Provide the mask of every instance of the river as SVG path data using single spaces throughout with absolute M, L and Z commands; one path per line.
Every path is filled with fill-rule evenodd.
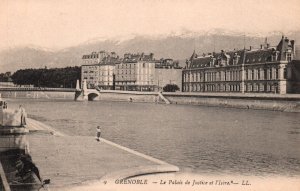
M 148 103 L 108 102 L 99 101 L 95 102 L 83 102 L 52 100 L 11 99 L 7 100 L 10 107 L 17 108 L 20 103 L 25 107 L 29 117 L 40 121 L 68 135 L 95 136 L 97 124 L 101 126 L 104 138 L 130 148 L 178 166 L 182 172 L 215 175 L 221 174 L 271 176 L 275 175 L 292 176 L 300 176 L 300 114 L 257 110 L 250 110 L 184 105 L 168 105 Z

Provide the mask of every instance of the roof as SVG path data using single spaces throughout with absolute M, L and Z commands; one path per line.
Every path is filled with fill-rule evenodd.
M 93 54 L 83 55 L 82 59 L 86 59 L 99 58 L 99 54 L 98 54 L 95 52 L 91 53 Z
M 151 53 L 148 55 L 147 55 L 143 53 L 131 54 L 132 53 L 127 53 L 123 55 L 125 56 L 124 57 L 123 62 L 126 63 L 135 63 L 139 61 L 147 61 L 147 62 L 151 61 L 151 62 L 156 60 L 153 58 L 154 54 L 152 53 Z
M 209 66 L 212 59 L 210 56 L 208 57 L 202 57 L 194 58 L 191 63 L 191 66 L 189 67 L 194 68 L 200 68 L 204 67 Z
M 241 64 L 243 63 L 243 59 L 245 52 L 245 50 L 235 50 L 237 51 L 233 51 L 227 52 L 223 51 L 219 53 L 215 53 L 204 56 L 197 57 L 192 59 L 190 67 L 193 68 L 197 68 L 210 67 L 212 61 L 214 60 L 214 64 L 216 65 L 217 64 L 219 60 L 225 59 L 229 59 L 229 65 L 233 65 L 234 59 L 238 59 L 237 62 L 237 64 Z M 195 55 L 194 52 L 193 55 Z
M 226 65 L 239 65 L 244 63 L 247 64 L 253 64 L 269 62 L 273 61 L 277 61 L 286 60 L 286 51 L 292 52 L 294 43 L 293 39 L 291 42 L 288 38 L 284 37 L 283 36 L 279 43 L 276 47 L 271 47 L 265 42 L 266 45 L 260 49 L 254 50 L 247 50 L 245 49 L 229 51 L 222 51 L 218 53 L 214 53 L 207 55 L 200 56 L 198 57 L 194 50 L 189 60 L 190 65 L 187 65 L 188 68 L 197 68 L 210 67 L 212 63 L 219 66 L 223 66 L 221 61 L 225 61 Z M 276 60 L 273 59 L 276 58 Z
M 260 63 L 269 62 L 267 61 L 272 61 L 272 55 L 274 55 L 275 51 L 275 49 L 261 49 L 259 50 L 251 51 L 247 51 L 246 53 L 245 64 Z
M 108 56 L 106 58 L 105 56 L 102 60 L 101 62 L 100 60 L 100 65 L 114 65 L 120 63 L 121 61 L 118 57 L 114 57 Z

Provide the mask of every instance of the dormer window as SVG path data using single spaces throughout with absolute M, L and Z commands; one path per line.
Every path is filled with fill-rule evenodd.
M 275 57 L 276 61 L 278 60 L 278 56 L 279 54 L 277 50 L 276 53 L 276 59 Z
M 291 62 L 292 58 L 292 54 L 288 52 L 286 54 L 286 60 L 289 62 Z
M 239 60 L 239 58 L 240 56 L 236 54 L 238 53 L 236 53 L 233 60 L 233 65 L 237 65 Z

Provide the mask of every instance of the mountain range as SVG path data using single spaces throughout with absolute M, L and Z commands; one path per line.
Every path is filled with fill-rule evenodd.
M 202 34 L 187 32 L 180 34 L 172 34 L 158 37 L 137 35 L 126 39 L 117 38 L 113 39 L 93 39 L 75 46 L 55 51 L 35 46 L 28 46 L 11 48 L 0 51 L 0 73 L 9 71 L 14 72 L 19 69 L 32 68 L 48 68 L 74 66 L 80 66 L 82 63 L 82 55 L 89 54 L 94 51 L 107 50 L 105 51 L 116 52 L 121 58 L 124 53 L 131 52 L 131 53 L 144 52 L 147 54 L 151 52 L 154 53 L 154 57 L 158 59 L 163 58 L 172 58 L 178 60 L 182 66 L 183 66 L 186 59 L 190 57 L 194 50 L 199 54 L 211 52 L 219 52 L 222 50 L 229 50 L 247 48 L 251 46 L 254 48 L 259 48 L 265 41 L 265 37 L 258 35 L 245 35 L 241 34 L 227 33 L 220 31 L 216 31 L 213 33 L 202 33 Z M 277 45 L 281 38 L 282 34 L 278 32 L 273 32 L 268 35 L 268 42 L 273 46 Z M 298 30 L 285 35 L 296 41 L 296 45 L 300 45 L 300 33 Z

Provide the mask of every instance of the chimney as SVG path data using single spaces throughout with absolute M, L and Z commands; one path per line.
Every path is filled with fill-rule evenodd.
M 293 40 L 290 41 L 292 49 L 294 55 L 293 55 L 295 58 L 296 54 L 295 45 L 295 41 Z
M 153 58 L 154 54 L 152 53 L 150 53 L 150 59 L 153 60 Z
M 264 45 L 264 49 L 267 49 L 268 48 L 268 44 L 267 37 L 265 39 Z
M 263 49 L 263 45 L 260 45 L 260 49 Z
M 250 46 L 250 50 L 252 50 L 252 46 Z
M 189 60 L 186 60 L 186 68 L 189 68 Z

